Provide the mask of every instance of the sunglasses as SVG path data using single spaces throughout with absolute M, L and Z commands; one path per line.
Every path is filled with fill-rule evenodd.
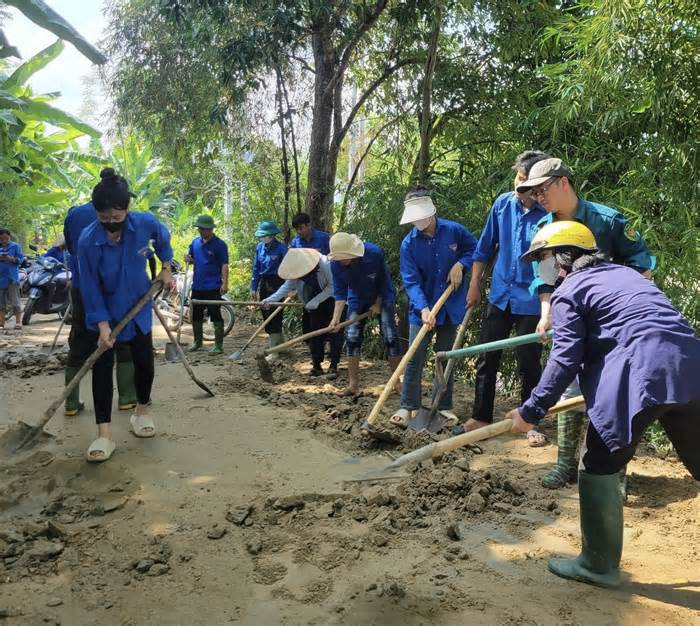
M 536 198 L 545 196 L 548 192 L 551 186 L 557 183 L 560 178 L 556 177 L 550 180 L 551 181 L 531 190 L 531 195 Z

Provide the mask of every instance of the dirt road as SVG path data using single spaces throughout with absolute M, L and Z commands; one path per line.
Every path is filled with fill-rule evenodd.
M 116 625 L 429 624 L 700 624 L 700 497 L 696 485 L 677 461 L 642 456 L 631 463 L 622 566 L 631 578 L 619 591 L 605 591 L 559 579 L 546 572 L 546 560 L 553 554 L 575 555 L 579 546 L 577 494 L 574 487 L 550 493 L 538 481 L 557 453 L 553 446 L 530 450 L 521 437 L 504 437 L 420 470 L 406 479 L 379 484 L 342 482 L 372 465 L 379 466 L 391 460 L 383 451 L 359 438 L 358 424 L 372 406 L 372 396 L 350 402 L 334 397 L 330 384 L 311 382 L 302 349 L 275 370 L 281 382 L 275 387 L 258 381 L 252 349 L 242 366 L 205 354 L 197 358 L 197 374 L 218 393 L 210 400 L 189 380 L 181 366 L 163 362 L 164 335 L 159 334 L 153 411 L 159 434 L 152 440 L 137 440 L 128 431 L 128 414 L 114 411 L 117 451 L 108 464 L 88 465 L 82 455 L 95 434 L 88 380 L 81 385 L 88 410 L 78 418 L 55 417 L 48 429 L 56 436 L 47 446 L 0 464 L 0 620 L 10 624 Z M 16 419 L 36 419 L 62 388 L 60 359 L 45 365 L 38 359 L 12 360 L 0 374 L 0 430 Z M 23 334 L 23 346 L 50 341 L 58 323 L 40 316 Z M 384 364 L 365 364 L 364 379 L 377 386 L 387 377 Z M 241 345 L 250 328 L 243 326 L 225 341 L 228 353 Z M 13 346 L 15 339 L 0 334 L 0 364 Z M 472 391 L 461 390 L 457 413 L 463 413 Z M 426 437 L 415 435 L 398 447 L 418 446 Z

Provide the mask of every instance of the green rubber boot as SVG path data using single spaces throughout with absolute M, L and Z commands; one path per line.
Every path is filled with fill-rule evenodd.
M 65 400 L 64 415 L 67 416 L 76 416 L 83 410 L 84 404 L 80 402 L 79 395 L 80 397 L 80 386 L 78 385 Z M 65 385 L 67 386 L 72 380 L 81 368 L 66 366 L 65 371 Z
M 623 540 L 623 508 L 619 474 L 605 475 L 596 475 L 581 471 L 578 475 L 582 542 L 581 554 L 576 559 L 551 559 L 548 564 L 549 570 L 558 576 L 604 587 L 617 587 L 620 583 L 619 563 L 621 559 Z
M 118 393 L 118 410 L 129 410 L 134 408 L 137 403 L 136 391 L 134 378 L 135 372 L 133 361 L 129 360 L 124 362 L 117 361 L 116 366 L 116 373 Z
M 193 330 L 194 340 L 188 351 L 193 352 L 200 350 L 202 348 L 203 336 L 203 322 L 202 321 L 198 322 L 192 322 Z
M 564 411 L 557 416 L 558 444 L 558 455 L 556 464 L 542 479 L 542 486 L 551 489 L 558 489 L 571 482 L 575 482 L 576 478 L 578 461 L 577 456 L 578 448 L 585 419 L 585 414 L 578 411 Z
M 222 354 L 223 352 L 224 326 L 223 321 L 216 321 L 218 322 L 213 322 L 215 338 L 214 342 L 214 346 L 209 350 L 209 354 L 215 355 Z

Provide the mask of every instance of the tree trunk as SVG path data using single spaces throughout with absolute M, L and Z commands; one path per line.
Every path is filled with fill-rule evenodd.
M 284 115 L 282 103 L 283 99 L 281 80 L 281 72 L 278 66 L 276 69 L 277 78 L 276 101 L 278 114 L 277 119 L 280 130 L 282 154 L 281 163 L 281 169 L 283 177 L 284 203 L 284 219 L 283 230 L 285 243 L 289 243 L 290 238 L 289 217 L 291 185 L 288 156 L 287 152 L 286 135 L 284 123 Z

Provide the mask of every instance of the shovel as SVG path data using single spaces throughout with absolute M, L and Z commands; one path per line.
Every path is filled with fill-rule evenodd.
M 390 433 L 377 429 L 374 425 L 386 401 L 393 391 L 396 384 L 405 368 L 414 355 L 424 338 L 430 330 L 427 324 L 423 324 L 418 333 L 389 379 L 382 392 L 371 411 L 367 419 L 362 426 L 363 430 L 375 438 L 382 440 L 396 442 L 396 437 Z M 450 283 L 431 310 L 431 313 L 435 316 L 440 310 L 453 291 L 453 287 Z
M 81 380 L 105 351 L 106 347 L 99 346 L 86 360 L 69 384 L 65 386 L 63 393 L 47 408 L 39 422 L 35 426 L 20 421 L 0 436 L 0 451 L 14 453 L 23 448 L 33 445 L 42 433 L 45 426 L 54 415 L 57 409 L 79 384 Z M 110 333 L 110 338 L 115 339 L 125 327 L 137 314 L 149 300 L 153 298 L 163 286 L 162 281 L 154 281 L 145 295 L 140 299 Z
M 47 355 L 51 355 L 53 352 L 57 344 L 57 342 L 65 322 L 67 316 L 70 315 L 72 308 L 72 303 L 69 304 L 62 318 L 58 329 L 55 335 L 51 345 L 48 349 Z M 43 351 L 45 348 L 41 350 Z
M 287 302 L 286 300 L 282 302 L 272 302 L 265 304 L 260 301 L 247 301 L 217 300 L 207 300 L 193 299 L 190 303 L 200 305 L 214 305 L 234 307 L 235 306 L 253 306 L 260 307 L 264 306 L 269 307 L 302 307 L 305 305 L 300 302 Z
M 412 464 L 439 457 L 458 448 L 473 444 L 479 441 L 506 433 L 511 430 L 512 419 L 504 419 L 487 426 L 429 444 L 399 457 L 382 470 L 367 475 L 360 480 L 368 480 L 388 478 L 393 478 L 395 470 Z M 578 408 L 585 404 L 583 396 L 578 396 L 560 402 L 551 407 L 544 417 L 548 417 L 561 412 Z
M 274 377 L 271 369 L 265 358 L 266 355 L 281 351 L 306 340 L 329 333 L 332 329 L 331 325 L 323 328 L 304 334 L 272 348 L 269 348 L 256 355 L 256 359 L 261 378 L 266 382 L 270 383 L 274 383 Z M 368 311 L 352 319 L 347 320 L 337 325 L 337 331 L 366 318 L 370 316 L 372 312 Z
M 229 360 L 237 362 L 241 361 L 243 353 L 253 341 L 266 327 L 269 322 L 270 322 L 279 314 L 284 310 L 282 306 L 280 306 L 275 310 L 256 328 L 254 332 L 242 348 L 228 357 Z M 280 304 L 287 304 L 294 296 L 289 296 Z
M 509 348 L 513 348 L 543 340 L 542 336 L 538 333 L 531 333 L 523 335 L 471 346 L 464 348 L 438 352 L 436 355 L 436 362 L 441 362 L 450 359 L 463 358 L 485 352 L 495 351 Z M 553 334 L 552 329 L 546 332 L 546 338 L 551 338 Z
M 182 362 L 182 363 L 192 380 L 211 397 L 215 395 L 206 384 L 199 380 L 195 375 L 190 365 L 187 360 L 181 347 L 173 335 L 171 330 L 167 326 L 166 322 L 162 313 L 157 307 L 154 307 L 154 311 L 170 340 L 174 345 L 179 357 L 178 362 Z
M 447 384 L 454 368 L 455 361 L 451 359 L 441 377 L 436 376 L 437 386 L 435 395 L 429 409 L 422 407 L 418 410 L 417 415 L 407 423 L 407 428 L 417 431 L 427 430 L 428 432 L 435 433 L 440 432 L 444 427 L 442 418 L 438 414 L 438 406 L 447 389 Z M 453 350 L 458 349 L 462 344 L 471 312 L 472 308 L 467 308 L 465 315 L 458 329 L 453 345 Z
M 180 341 L 182 324 L 183 324 L 185 299 L 187 295 L 189 263 L 186 263 L 185 270 L 185 274 L 182 293 L 181 294 L 180 311 L 177 329 L 177 336 L 176 343 L 181 347 Z M 181 359 L 177 347 L 173 343 L 169 342 L 165 346 L 165 359 L 170 362 L 177 362 Z

